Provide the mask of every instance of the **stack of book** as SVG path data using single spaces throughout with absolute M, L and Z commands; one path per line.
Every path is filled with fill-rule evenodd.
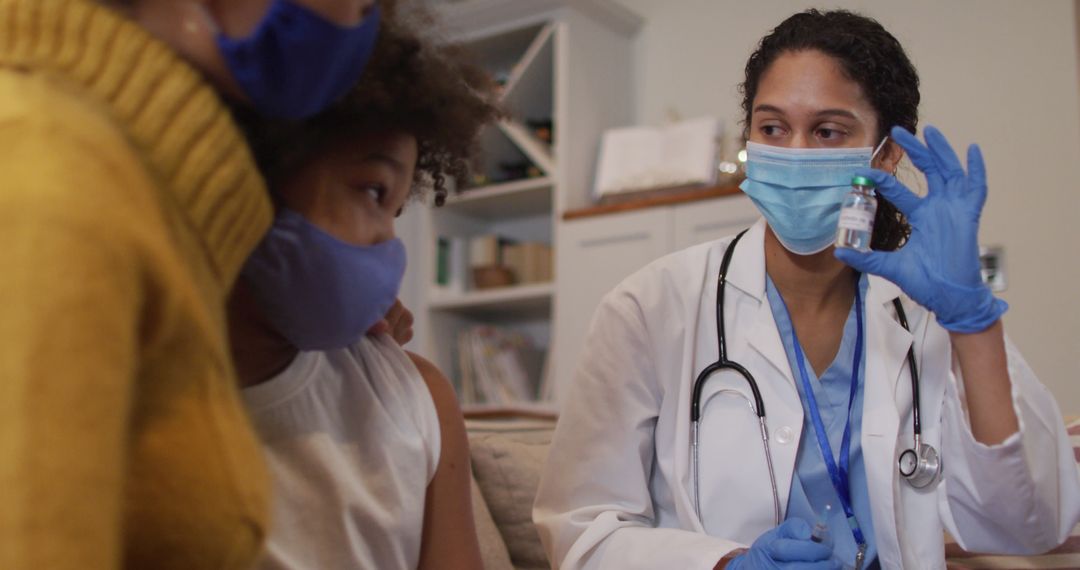
M 501 264 L 509 269 L 513 273 L 516 283 L 521 284 L 543 283 L 552 281 L 552 250 L 550 246 L 544 243 L 536 242 L 525 242 L 504 245 L 501 252 L 502 257 Z
M 479 404 L 509 405 L 536 402 L 541 391 L 541 379 L 543 375 L 544 352 L 535 348 L 524 335 L 514 331 L 497 327 L 481 325 L 461 330 L 458 337 L 459 382 L 457 387 L 460 400 L 464 405 Z
M 471 270 L 480 267 L 504 267 L 513 274 L 513 283 L 520 285 L 551 282 L 553 275 L 552 247 L 547 243 L 527 241 L 519 242 L 494 234 L 486 234 L 470 238 L 452 237 L 439 237 L 437 242 L 435 280 L 437 286 L 460 292 L 473 288 L 470 278 Z

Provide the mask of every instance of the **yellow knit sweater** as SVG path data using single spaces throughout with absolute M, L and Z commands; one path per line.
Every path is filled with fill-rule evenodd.
M 227 349 L 223 302 L 243 261 L 271 222 L 271 206 L 247 148 L 221 102 L 197 72 L 137 26 L 91 0 L 0 0 L 0 568 L 6 570 L 134 568 L 194 570 L 248 568 L 257 554 L 266 526 L 269 486 L 258 444 L 241 409 Z

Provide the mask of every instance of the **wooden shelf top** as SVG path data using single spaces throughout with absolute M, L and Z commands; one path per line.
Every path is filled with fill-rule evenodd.
M 648 196 L 617 203 L 599 205 L 567 211 L 563 213 L 563 220 L 571 220 L 625 212 L 648 208 L 686 203 L 740 194 L 741 190 L 736 186 L 727 186 L 690 189 L 674 193 L 655 196 Z

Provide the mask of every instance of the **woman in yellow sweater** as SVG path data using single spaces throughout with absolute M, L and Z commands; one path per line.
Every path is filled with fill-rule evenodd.
M 241 408 L 226 342 L 224 302 L 243 261 L 271 223 L 272 206 L 249 152 L 219 96 L 221 92 L 267 117 L 302 118 L 322 110 L 358 79 L 374 40 L 379 18 L 368 0 L 133 0 L 108 3 L 85 0 L 0 0 L 0 491 L 0 569 L 216 569 L 249 568 L 267 530 L 269 484 L 258 446 Z

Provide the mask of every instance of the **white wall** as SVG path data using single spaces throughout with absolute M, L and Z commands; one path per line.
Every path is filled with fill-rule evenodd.
M 936 124 L 958 146 L 978 141 L 988 161 L 990 196 L 983 218 L 981 242 L 1005 246 L 1009 288 L 1002 296 L 1012 305 L 1006 317 L 1007 330 L 1040 377 L 1053 390 L 1065 414 L 1080 414 L 1080 255 L 1080 97 L 1078 93 L 1077 4 L 1072 0 L 1011 1 L 1007 0 L 913 0 L 901 2 L 867 1 L 803 3 L 775 0 L 617 0 L 647 19 L 637 41 L 637 121 L 646 124 L 662 123 L 671 109 L 686 118 L 709 113 L 737 121 L 740 100 L 736 87 L 742 78 L 744 62 L 761 36 L 800 7 L 844 7 L 875 17 L 902 41 L 921 75 L 923 100 L 920 124 Z

